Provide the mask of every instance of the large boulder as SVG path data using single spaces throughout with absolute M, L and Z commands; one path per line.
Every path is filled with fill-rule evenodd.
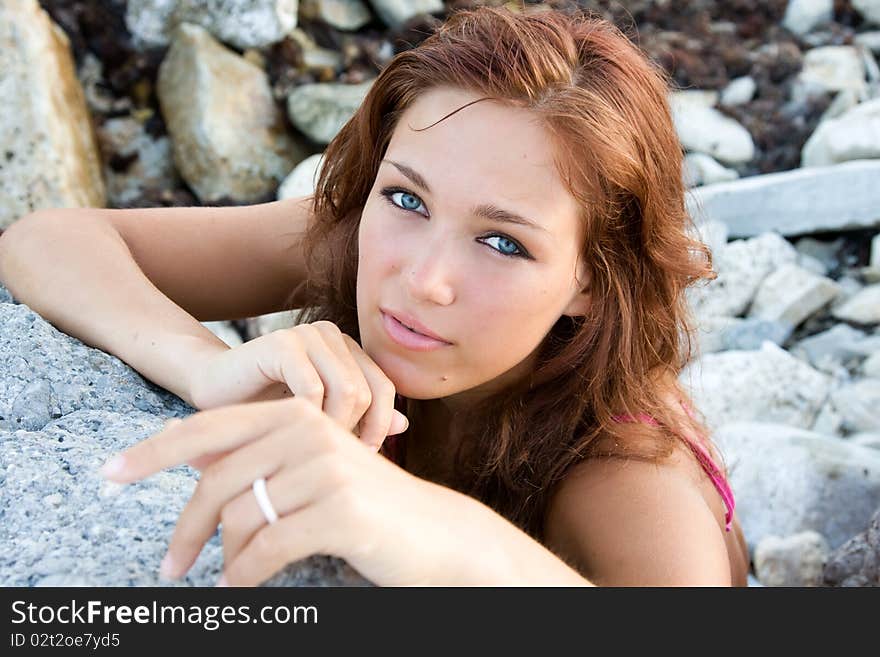
M 161 430 L 164 420 L 196 412 L 181 399 L 148 381 L 118 358 L 93 348 L 57 330 L 24 304 L 14 304 L 8 292 L 0 286 L 0 533 L 0 586 L 154 586 L 168 584 L 159 578 L 158 569 L 179 516 L 197 482 L 197 471 L 183 464 L 123 488 L 105 481 L 96 470 L 111 455 Z M 343 560 L 320 554 L 292 564 L 265 583 L 274 586 L 371 585 Z M 193 567 L 178 585 L 213 586 L 222 569 L 222 544 L 219 531 L 208 542 Z

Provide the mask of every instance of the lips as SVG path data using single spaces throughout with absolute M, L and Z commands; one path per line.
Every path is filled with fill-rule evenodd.
M 405 313 L 394 311 L 383 307 L 379 307 L 382 312 L 394 318 L 403 325 L 415 332 L 428 337 L 444 342 L 448 344 L 452 344 L 450 341 L 435 333 L 421 323 L 413 317 Z

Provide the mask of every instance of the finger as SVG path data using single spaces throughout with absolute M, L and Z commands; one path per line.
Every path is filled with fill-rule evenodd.
M 225 564 L 223 579 L 226 586 L 257 586 L 281 570 L 287 565 L 315 554 L 335 554 L 332 546 L 340 544 L 339 534 L 345 529 L 334 522 L 326 498 L 319 503 L 308 505 L 293 513 L 283 517 L 273 524 L 264 525 L 245 546 L 231 563 Z
M 325 387 L 321 377 L 307 351 L 303 328 L 310 325 L 300 325 L 288 329 L 276 331 L 268 335 L 273 339 L 261 341 L 261 350 L 255 363 L 257 368 L 262 375 L 276 381 L 285 383 L 294 395 L 311 403 L 315 408 L 323 410 L 325 393 Z
M 338 486 L 332 476 L 328 476 L 329 465 L 325 456 L 312 459 L 303 465 L 287 467 L 275 473 L 266 482 L 267 495 L 280 518 L 296 511 L 307 504 L 315 502 Z M 224 562 L 229 563 L 235 559 L 243 548 L 267 522 L 252 490 L 250 489 L 238 495 L 225 506 L 221 512 L 222 535 L 224 555 Z
M 372 391 L 372 402 L 364 415 L 360 418 L 359 427 L 359 436 L 361 440 L 378 450 L 388 434 L 403 432 L 408 424 L 408 420 L 394 409 L 396 390 L 382 369 L 365 353 L 354 339 L 349 336 L 345 336 L 350 347 L 352 356 L 357 362 Z M 392 432 L 395 415 L 399 415 L 404 420 L 403 427 L 400 431 Z
M 317 322 L 310 325 L 302 325 L 302 338 L 307 350 L 308 355 L 324 384 L 324 412 L 338 421 L 346 430 L 352 430 L 371 403 L 371 393 L 370 388 L 357 362 L 353 357 L 338 328 L 330 322 Z
M 258 439 L 282 424 L 294 431 L 301 431 L 309 435 L 319 433 L 335 423 L 323 424 L 328 419 L 307 402 L 295 398 L 225 406 L 193 414 L 183 421 L 153 435 L 116 455 L 101 468 L 101 474 L 117 483 L 129 483 L 141 479 L 164 469 L 207 455 L 231 450 Z
M 267 478 L 290 463 L 307 463 L 320 448 L 316 440 L 296 440 L 287 428 L 282 428 L 249 445 L 244 446 L 208 468 L 200 479 L 191 498 L 181 513 L 172 536 L 167 553 L 168 563 L 174 565 L 165 571 L 168 577 L 175 577 L 183 574 L 192 566 L 205 544 L 214 533 L 221 519 L 221 510 L 239 495 L 251 489 L 253 482 L 260 477 Z

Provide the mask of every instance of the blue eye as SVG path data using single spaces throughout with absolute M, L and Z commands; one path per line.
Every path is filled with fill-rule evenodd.
M 386 200 L 390 204 L 394 207 L 405 211 L 412 212 L 417 208 L 423 204 L 419 197 L 402 188 L 396 187 L 386 187 L 379 192 Z M 502 248 L 500 249 L 492 247 L 494 251 L 505 257 L 515 258 L 532 259 L 525 250 L 513 239 L 503 234 L 498 233 L 494 233 L 484 237 L 483 239 L 491 239 L 498 238 L 502 243 L 506 242 L 514 251 L 510 252 Z M 397 194 L 401 194 L 403 199 L 409 199 L 409 201 L 402 201 L 400 205 L 391 198 Z

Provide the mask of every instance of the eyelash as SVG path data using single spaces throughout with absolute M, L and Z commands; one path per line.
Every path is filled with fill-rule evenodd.
M 392 207 L 405 212 L 416 212 L 415 210 L 403 207 L 395 203 L 390 197 L 396 193 L 402 193 L 417 198 L 424 206 L 424 203 L 420 197 L 404 188 L 396 187 L 385 187 L 379 192 Z M 490 246 L 491 249 L 506 258 L 514 258 L 531 259 L 531 257 L 525 249 L 514 239 L 502 233 L 492 233 L 480 239 L 485 239 L 493 237 L 500 237 L 510 242 L 515 245 L 519 252 L 517 253 L 509 254 Z

